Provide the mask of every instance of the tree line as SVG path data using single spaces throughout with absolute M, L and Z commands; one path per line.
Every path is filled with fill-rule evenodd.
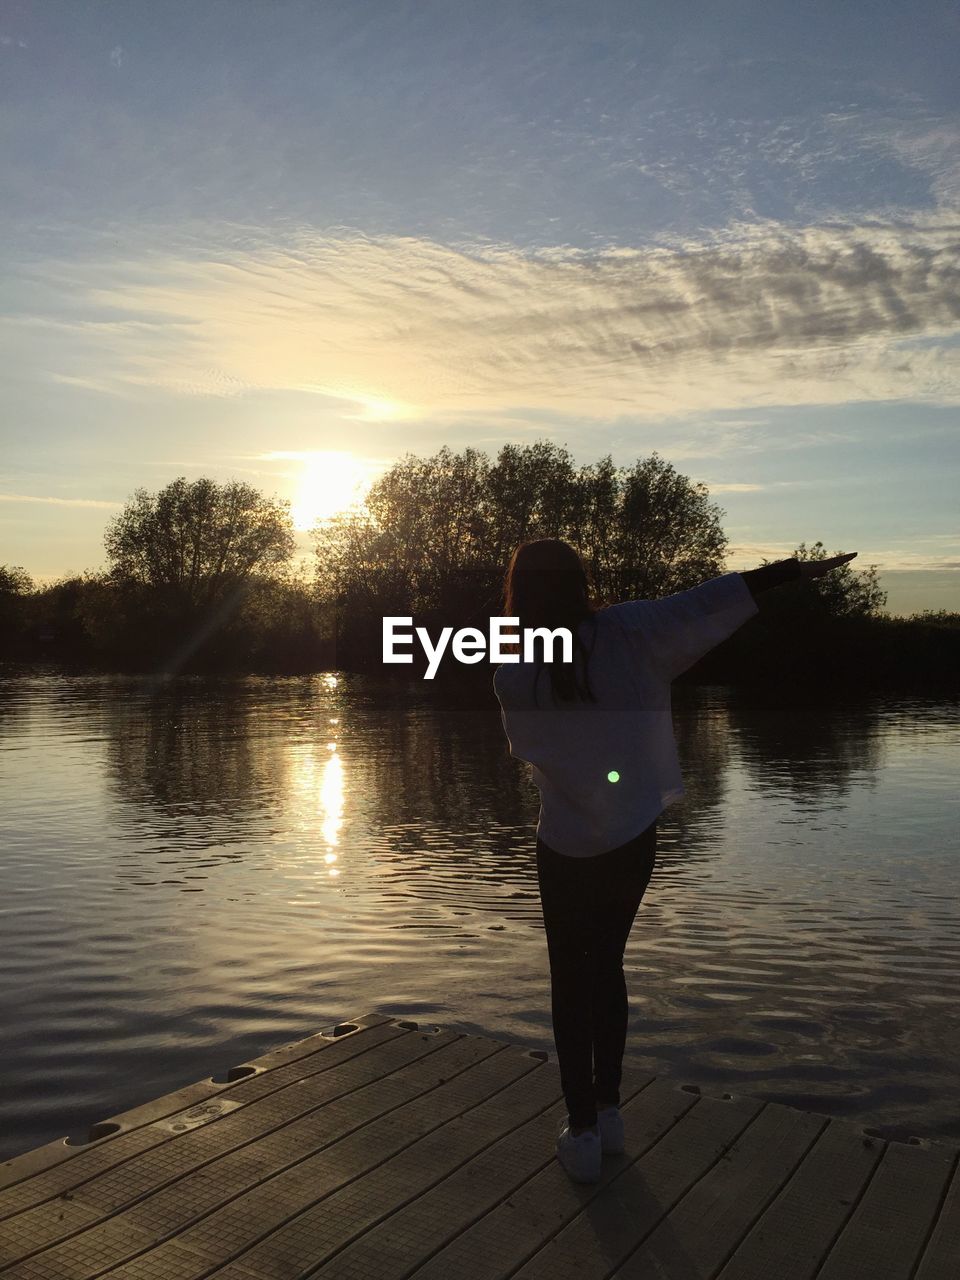
M 172 673 L 191 671 L 297 671 L 380 668 L 380 621 L 385 614 L 404 615 L 427 627 L 481 625 L 501 609 L 503 570 L 515 545 L 533 537 L 561 537 L 576 545 L 586 561 L 596 605 L 681 591 L 725 571 L 727 544 L 720 510 L 703 484 L 694 483 L 657 454 L 617 467 L 609 456 L 578 467 L 567 450 L 550 442 L 503 446 L 494 458 L 475 448 L 400 458 L 371 488 L 362 506 L 317 524 L 311 532 L 312 568 L 294 564 L 295 536 L 288 501 L 270 498 L 246 483 L 178 478 L 155 494 L 139 488 L 104 532 L 106 566 L 38 589 L 21 566 L 0 566 L 0 656 L 9 660 L 47 658 L 86 667 Z M 856 571 L 846 566 L 823 579 L 781 587 L 761 601 L 761 614 L 692 672 L 692 678 L 751 680 L 774 675 L 785 663 L 793 673 L 892 682 L 955 671 L 960 615 L 924 614 L 905 622 L 884 617 L 885 598 L 874 568 Z M 821 558 L 828 553 L 820 542 L 795 548 L 799 558 Z

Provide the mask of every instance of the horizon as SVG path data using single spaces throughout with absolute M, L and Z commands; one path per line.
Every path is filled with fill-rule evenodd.
M 929 606 L 909 607 L 917 589 L 911 586 L 910 580 L 918 575 L 908 570 L 888 570 L 877 576 L 881 586 L 888 591 L 888 600 L 882 612 L 891 616 L 907 617 L 928 610 Z M 291 510 L 294 526 L 296 548 L 290 563 L 298 570 L 312 570 L 316 561 L 316 552 L 310 544 L 310 527 L 297 522 L 295 505 Z M 96 565 L 87 565 L 75 571 L 45 576 L 30 574 L 35 590 L 44 590 L 58 583 L 81 577 L 86 573 L 103 573 L 110 569 L 105 554 Z M 733 564 L 737 557 L 729 546 L 724 556 L 724 572 L 742 570 L 759 565 L 759 560 L 751 559 L 750 563 Z M 866 571 L 870 566 L 861 562 L 850 565 L 854 572 Z M 321 512 L 320 516 L 346 514 L 341 507 L 327 512 Z M 89 504 L 98 508 L 115 505 L 118 515 L 123 504 Z M 827 554 L 834 552 L 835 548 L 824 548 Z M 895 585 L 890 592 L 891 579 Z M 273 499 L 279 495 L 265 495 Z M 28 570 L 28 566 L 16 566 Z M 784 556 L 792 552 L 783 551 Z M 311 503 L 305 502 L 308 509 Z M 364 495 L 359 496 L 360 503 Z M 896 583 L 899 576 L 901 583 Z
M 104 566 L 103 528 L 140 486 L 154 492 L 178 475 L 242 480 L 293 503 L 298 556 L 309 558 L 308 524 L 351 504 L 373 478 L 402 455 L 546 440 L 568 447 L 578 466 L 610 453 L 619 466 L 656 451 L 724 508 L 728 569 L 745 569 L 821 540 L 828 552 L 857 550 L 856 570 L 876 565 L 892 616 L 960 607 L 960 535 L 956 505 L 960 338 L 955 284 L 960 263 L 960 91 L 954 66 L 960 19 L 948 3 L 792 7 L 786 3 L 637 5 L 618 0 L 525 9 L 496 0 L 475 13 L 427 0 L 366 0 L 343 11 L 286 0 L 259 10 L 217 0 L 204 6 L 68 3 L 11 6 L 0 21 L 5 129 L 0 363 L 8 389 L 0 485 L 0 563 L 22 566 L 39 586 Z

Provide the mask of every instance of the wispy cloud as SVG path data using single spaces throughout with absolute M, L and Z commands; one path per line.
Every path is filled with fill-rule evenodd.
M 761 490 L 769 486 L 754 483 L 740 483 L 736 482 L 726 483 L 714 483 L 706 482 L 711 494 L 731 492 L 751 492 Z
M 960 562 L 956 555 L 944 555 L 898 547 L 880 547 L 854 544 L 842 548 L 830 544 L 827 548 L 828 553 L 857 550 L 858 558 L 849 565 L 854 572 L 862 572 L 873 566 L 879 573 L 955 571 L 960 570 Z M 727 567 L 734 572 L 757 566 L 764 560 L 776 560 L 791 557 L 797 549 L 797 543 L 762 541 L 750 542 L 731 542 L 727 550 Z
M 99 320 L 34 313 L 22 316 L 21 343 L 53 326 L 44 355 L 50 376 L 120 389 L 221 397 L 268 390 L 324 396 L 361 410 L 369 420 L 531 409 L 597 417 L 657 417 L 719 409 L 908 398 L 942 404 L 960 403 L 960 219 L 941 211 L 906 224 L 879 221 L 794 228 L 769 222 L 736 225 L 706 238 L 595 252 L 558 247 L 527 253 L 509 245 L 446 246 L 415 237 L 303 236 L 281 253 L 276 247 L 120 261 L 76 262 L 46 271 L 48 288 L 76 291 Z M 63 357 L 66 329 L 80 346 Z
M 73 375 L 58 373 L 51 373 L 50 380 L 57 384 L 96 392 L 109 395 L 123 395 L 123 387 L 109 377 L 86 377 L 82 375 Z
M 907 170 L 925 176 L 932 199 L 941 208 L 955 213 L 960 193 L 960 123 L 955 116 L 943 116 L 929 110 L 924 103 L 898 103 L 896 111 L 856 111 L 828 114 L 825 120 L 831 132 L 844 141 L 842 145 L 847 154 L 863 163 L 871 156 L 889 156 Z
M 115 508 L 121 506 L 120 502 L 90 499 L 0 493 L 0 502 L 41 503 L 52 504 L 62 506 L 102 508 Z

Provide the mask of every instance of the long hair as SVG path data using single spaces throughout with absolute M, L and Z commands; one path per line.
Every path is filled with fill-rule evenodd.
M 593 616 L 586 573 L 580 556 L 570 544 L 557 539 L 542 539 L 523 543 L 513 552 L 506 575 L 504 587 L 504 616 L 518 617 L 521 630 L 534 627 L 569 628 L 573 638 L 572 663 L 556 662 L 550 663 L 550 680 L 554 698 L 569 702 L 576 699 L 595 701 L 589 682 L 587 671 L 590 654 L 577 633 L 580 623 Z M 538 665 L 535 688 L 540 674 Z

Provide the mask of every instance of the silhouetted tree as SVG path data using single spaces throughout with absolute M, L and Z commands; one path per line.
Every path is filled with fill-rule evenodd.
M 621 468 L 609 456 L 577 468 L 566 448 L 541 441 L 502 447 L 494 460 L 475 448 L 402 458 L 374 485 L 364 506 L 316 525 L 314 581 L 290 565 L 294 542 L 287 503 L 267 498 L 246 484 L 178 479 L 153 496 L 141 488 L 105 532 L 109 566 L 36 589 L 22 566 L 0 566 L 0 656 L 169 673 L 182 670 L 306 671 L 379 665 L 381 616 L 410 614 L 419 625 L 480 625 L 501 607 L 503 571 L 518 542 L 542 536 L 561 536 L 579 548 L 589 567 L 597 603 L 677 592 L 724 572 L 725 536 L 705 485 L 692 483 L 656 454 Z M 960 614 L 928 611 L 908 620 L 887 618 L 875 566 L 859 571 L 846 564 L 825 578 L 788 584 L 760 597 L 759 614 L 681 679 L 758 684 L 774 680 L 781 696 L 832 687 L 916 685 L 957 688 Z M 799 559 L 823 559 L 828 555 L 820 542 L 796 550 Z
M 233 480 L 221 485 L 203 477 L 189 483 L 182 476 L 154 495 L 141 488 L 108 527 L 104 539 L 113 582 L 151 587 L 171 603 L 191 607 L 209 605 L 247 581 L 253 574 L 290 560 L 295 542 L 288 501 L 268 498 L 247 484 Z
M 562 537 L 580 548 L 593 575 L 595 594 L 603 601 L 682 590 L 722 571 L 725 539 L 720 523 L 723 512 L 709 502 L 705 486 L 693 483 L 656 455 L 629 468 L 616 468 L 610 458 L 576 469 L 568 450 L 543 440 L 527 446 L 504 445 L 494 461 L 472 447 L 458 454 L 445 447 L 429 459 L 408 455 L 391 467 L 369 491 L 365 509 L 322 523 L 313 532 L 317 555 L 317 584 L 322 598 L 337 603 L 340 640 L 350 648 L 375 649 L 382 615 L 399 614 L 451 625 L 477 624 L 500 608 L 503 572 L 517 543 L 537 537 Z
M 589 566 L 595 594 L 601 597 L 612 597 L 618 562 L 619 530 L 622 475 L 609 455 L 594 464 L 580 467 L 575 480 L 569 539 L 580 550 Z
M 795 691 L 804 696 L 811 687 L 831 688 L 884 682 L 895 678 L 898 665 L 912 678 L 920 673 L 907 671 L 913 653 L 925 644 L 925 628 L 915 627 L 909 635 L 899 632 L 889 619 L 879 616 L 887 595 L 879 586 L 875 565 L 859 571 L 847 563 L 818 579 L 792 581 L 760 596 L 759 617 L 710 654 L 692 671 L 692 680 L 777 681 L 786 697 Z M 821 541 L 809 547 L 802 541 L 793 553 L 799 560 L 823 560 L 828 555 Z M 946 670 L 938 650 L 933 664 L 936 671 Z
M 541 441 L 525 446 L 508 444 L 502 447 L 495 462 L 488 470 L 485 514 L 487 526 L 486 551 L 490 563 L 503 569 L 516 545 L 535 537 L 571 537 L 577 498 L 577 477 L 572 458 L 567 450 L 548 441 Z
M 189 483 L 181 476 L 154 495 L 141 488 L 105 531 L 105 546 L 110 566 L 98 607 L 113 607 L 117 619 L 115 634 L 119 649 L 128 655 L 139 649 L 142 663 L 171 673 L 188 667 L 201 650 L 206 664 L 229 665 L 249 661 L 249 646 L 240 614 L 256 580 L 273 574 L 291 558 L 295 542 L 288 501 L 268 498 L 247 484 L 234 480 L 220 485 L 205 477 Z
M 915 624 L 919 623 L 931 628 L 950 630 L 960 630 L 960 613 L 942 609 L 938 610 L 927 609 L 911 614 L 907 620 L 908 623 Z
M 22 638 L 27 626 L 30 595 L 34 588 L 32 579 L 22 566 L 0 565 L 0 652 L 10 651 Z
M 592 564 L 595 589 L 602 599 L 611 601 L 635 598 L 656 598 L 689 588 L 723 572 L 727 540 L 721 524 L 724 512 L 710 501 L 706 485 L 693 482 L 656 453 L 617 473 L 618 495 L 611 532 L 607 536 L 604 561 Z M 594 483 L 604 483 L 599 475 Z
M 91 657 L 92 649 L 91 641 L 85 625 L 84 607 L 90 583 L 97 576 L 85 571 L 83 574 L 66 576 L 35 590 L 26 602 L 26 614 L 29 634 L 35 639 L 47 657 L 63 660 L 85 662 Z
M 776 609 L 796 620 L 801 614 L 812 622 L 815 618 L 831 619 L 858 619 L 878 616 L 886 604 L 887 594 L 879 585 L 876 566 L 858 570 L 846 563 L 823 577 L 787 584 L 769 595 L 771 610 Z M 822 542 L 818 541 L 809 547 L 802 541 L 792 554 L 800 560 L 813 561 L 826 559 L 828 554 Z
M 33 582 L 31 577 L 22 566 L 0 565 L 0 598 L 6 598 L 25 595 L 33 590 Z

